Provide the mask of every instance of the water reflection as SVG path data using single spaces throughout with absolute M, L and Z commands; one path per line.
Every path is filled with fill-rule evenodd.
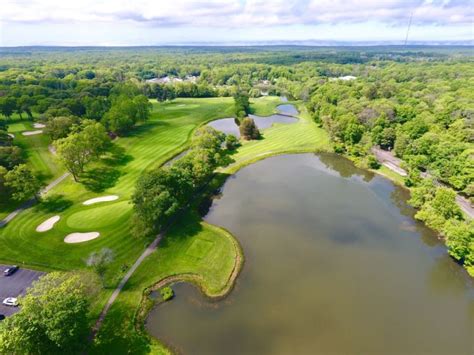
M 242 169 L 225 183 L 222 197 L 213 203 L 206 220 L 230 230 L 241 242 L 247 260 L 234 290 L 224 302 L 211 302 L 204 298 L 195 287 L 187 284 L 175 284 L 176 297 L 171 303 L 155 308 L 148 317 L 147 329 L 153 335 L 189 354 L 386 354 L 388 349 L 394 354 L 470 354 L 472 349 L 474 284 L 464 270 L 447 256 L 444 248 L 428 228 L 422 228 L 412 217 L 413 210 L 406 206 L 406 193 L 389 181 L 354 167 L 352 163 L 335 155 L 302 155 L 270 158 Z M 433 240 L 436 245 L 428 247 L 424 238 Z

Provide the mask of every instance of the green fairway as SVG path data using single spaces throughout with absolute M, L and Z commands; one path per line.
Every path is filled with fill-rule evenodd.
M 44 185 L 46 185 L 51 181 L 60 176 L 65 170 L 59 163 L 47 147 L 52 143 L 49 137 L 43 134 L 27 136 L 23 136 L 19 131 L 33 129 L 31 121 L 23 120 L 13 120 L 14 123 L 10 123 L 8 131 L 15 135 L 14 142 L 23 149 L 26 164 L 37 174 Z M 0 201 L 0 219 L 2 219 L 20 205 L 12 201 Z
M 151 254 L 137 270 L 127 284 L 114 304 L 99 334 L 98 345 L 94 352 L 98 354 L 105 353 L 124 354 L 128 352 L 139 353 L 168 353 L 167 349 L 155 340 L 136 330 L 134 322 L 134 316 L 143 294 L 143 289 L 151 286 L 161 280 L 176 275 L 185 275 L 184 279 L 196 283 L 207 295 L 212 296 L 222 295 L 230 289 L 234 280 L 229 278 L 235 268 L 241 268 L 242 256 L 240 247 L 229 233 L 218 227 L 199 221 L 198 217 L 189 213 L 174 225 L 161 242 L 157 251 Z
M 233 116 L 233 98 L 211 98 L 207 99 L 179 99 L 163 103 L 153 102 L 153 111 L 151 119 L 138 127 L 128 135 L 115 140 L 114 149 L 99 161 L 89 166 L 78 184 L 69 177 L 50 192 L 43 202 L 21 214 L 0 231 L 0 261 L 18 263 L 44 269 L 62 269 L 67 270 L 85 267 L 85 261 L 90 253 L 106 247 L 114 252 L 114 260 L 105 276 L 105 284 L 109 287 L 114 287 L 149 242 L 133 238 L 130 233 L 130 221 L 132 206 L 129 202 L 137 179 L 145 169 L 160 165 L 186 148 L 189 137 L 196 127 L 214 119 Z M 196 282 L 210 295 L 218 295 L 226 291 L 232 284 L 230 277 L 240 250 L 232 236 L 221 229 L 201 222 L 198 217 L 189 215 L 178 222 L 170 231 L 157 250 L 141 265 L 115 303 L 100 334 L 101 339 L 107 339 L 107 332 L 122 329 L 132 329 L 132 318 L 138 306 L 144 289 L 169 276 L 185 274 L 185 278 Z M 277 124 L 263 132 L 263 139 L 244 143 L 231 157 L 235 161 L 224 170 L 230 173 L 249 163 L 270 155 L 292 152 L 313 151 L 328 148 L 328 139 L 324 131 L 317 127 L 304 110 L 298 123 L 288 125 Z M 29 163 L 44 176 L 54 177 L 61 172 L 48 149 L 49 139 L 43 135 L 18 138 L 28 151 Z M 281 102 L 278 97 L 267 97 L 252 100 L 252 111 L 258 115 L 270 115 Z M 101 347 L 111 351 L 130 346 L 135 340 L 149 345 L 149 338 L 138 333 L 129 334 L 127 340 L 124 333 L 123 344 L 114 336 L 114 344 L 102 343 Z M 98 231 L 101 237 L 84 243 L 74 244 L 63 243 L 65 236 L 73 232 L 87 232 Z M 36 226 L 54 215 L 62 216 L 53 229 L 44 233 L 36 233 Z M 82 204 L 86 199 L 114 194 L 120 196 L 119 202 L 106 202 L 88 206 Z M 102 303 L 109 294 L 111 289 L 104 291 L 98 302 Z M 151 346 L 164 350 L 153 341 Z M 101 311 L 98 305 L 94 312 Z
M 155 252 L 150 255 L 134 274 L 112 307 L 100 333 L 98 352 L 125 352 L 140 347 L 141 351 L 155 353 L 166 353 L 167 349 L 154 339 L 150 339 L 145 333 L 136 331 L 133 315 L 136 314 L 143 290 L 168 277 L 182 275 L 182 279 L 197 282 L 209 296 L 221 294 L 222 289 L 230 286 L 225 283 L 232 271 L 232 262 L 240 250 L 222 244 L 222 240 L 233 240 L 232 236 L 220 228 L 196 220 L 189 216 L 178 221 L 168 233 Z M 303 108 L 299 107 L 302 113 L 298 122 L 290 125 L 278 124 L 264 131 L 262 140 L 246 142 L 231 156 L 234 162 L 222 171 L 232 173 L 245 165 L 268 156 L 282 153 L 301 152 L 311 152 L 330 148 L 329 139 L 325 131 L 317 127 Z M 256 113 L 262 115 L 269 115 L 275 112 L 275 106 L 281 103 L 279 98 L 267 97 L 252 106 Z M 117 334 L 118 328 L 122 330 L 118 341 Z M 115 342 L 106 342 L 113 337 Z
M 242 145 L 232 157 L 235 162 L 222 170 L 223 172 L 230 173 L 237 171 L 240 167 L 264 158 L 269 156 L 286 153 L 313 152 L 320 150 L 330 150 L 330 144 L 329 137 L 324 129 L 318 127 L 309 116 L 301 104 L 299 108 L 300 113 L 298 122 L 293 124 L 276 124 L 262 132 L 262 139 L 250 141 L 243 141 Z
M 20 214 L 4 228 L 0 229 L 0 261 L 8 263 L 13 262 L 48 269 L 72 269 L 85 266 L 84 261 L 90 253 L 105 246 L 113 250 L 115 259 L 107 278 L 112 284 L 122 276 L 117 270 L 133 262 L 146 245 L 147 241 L 131 238 L 129 231 L 132 206 L 127 203 L 132 193 L 136 181 L 144 169 L 161 164 L 184 148 L 192 131 L 199 125 L 211 120 L 232 115 L 233 105 L 233 98 L 212 98 L 210 99 L 180 99 L 165 103 L 152 102 L 154 107 L 151 119 L 126 136 L 118 138 L 115 142 L 115 149 L 100 162 L 91 165 L 81 179 L 82 184 L 75 183 L 72 178 L 68 178 L 50 192 L 44 202 Z M 77 231 L 96 231 L 102 233 L 98 239 L 85 243 L 70 245 L 63 242 L 65 235 Z M 116 193 L 124 203 L 85 206 L 81 203 L 87 199 Z M 62 218 L 51 231 L 40 234 L 35 231 L 36 227 L 45 220 L 55 214 L 59 214 Z M 33 138 L 43 145 L 43 150 L 48 148 L 43 135 L 22 137 L 22 141 Z M 112 206 L 121 210 L 108 212 L 106 206 Z M 38 152 L 36 165 L 40 166 L 39 162 L 42 155 Z M 90 224 L 83 218 L 88 216 L 92 219 Z

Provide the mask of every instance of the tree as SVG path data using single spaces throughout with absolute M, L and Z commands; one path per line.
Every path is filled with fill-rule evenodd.
M 84 350 L 90 332 L 88 314 L 91 302 L 100 290 L 98 279 L 89 273 L 81 272 L 51 272 L 33 283 L 32 287 L 28 289 L 26 295 L 20 298 L 21 308 L 19 312 L 3 321 L 0 327 L 0 352 L 6 354 L 53 354 L 78 353 Z
M 114 260 L 114 254 L 112 250 L 108 248 L 104 248 L 97 252 L 92 252 L 87 259 L 86 264 L 92 268 L 97 274 L 103 282 L 104 276 L 109 264 Z
M 235 110 L 235 114 L 236 114 L 238 118 L 242 118 L 246 116 L 250 113 L 250 108 L 249 95 L 242 91 L 240 91 L 234 95 Z
M 457 219 L 462 219 L 463 217 L 462 212 L 455 199 L 456 193 L 452 190 L 448 188 L 442 187 L 437 189 L 434 197 L 432 201 L 431 200 L 431 205 L 437 213 L 447 220 L 452 218 Z
M 242 120 L 242 121 L 239 128 L 241 136 L 246 140 L 259 139 L 261 135 L 253 119 L 249 118 L 246 118 Z
M 148 235 L 163 227 L 175 213 L 179 210 L 180 204 L 176 195 L 172 189 L 170 189 L 172 175 L 168 169 L 158 169 L 156 170 L 147 172 L 139 178 L 132 200 L 134 205 L 135 219 L 133 233 L 137 236 L 141 236 Z
M 7 132 L 7 131 L 0 129 L 0 147 L 11 146 L 13 141 L 13 139 Z
M 8 169 L 11 169 L 24 161 L 22 149 L 16 146 L 11 146 L 1 147 L 0 145 L 0 166 L 2 166 Z
M 54 143 L 59 157 L 68 171 L 72 174 L 75 181 L 77 182 L 79 175 L 83 172 L 86 165 L 90 162 L 99 157 L 107 148 L 110 142 L 110 140 L 104 128 L 100 123 L 90 120 L 84 120 L 81 127 L 76 127 L 70 135 L 65 138 L 59 139 Z
M 444 227 L 443 231 L 446 237 L 446 244 L 448 248 L 449 254 L 457 260 L 462 261 L 470 254 L 470 244 L 474 242 L 474 224 L 471 222 L 470 224 L 461 222 L 457 220 L 449 220 Z
M 12 193 L 12 198 L 17 201 L 24 201 L 34 197 L 34 198 L 38 199 L 38 194 L 41 187 L 41 184 L 39 180 L 25 164 L 20 164 L 15 167 L 6 174 L 5 179 L 5 186 L 11 189 Z
M 234 135 L 230 134 L 228 136 L 227 134 L 225 141 L 226 149 L 231 151 L 236 149 L 239 145 L 240 144 L 238 139 Z
M 378 144 L 380 145 L 380 147 L 386 150 L 391 150 L 394 146 L 394 145 L 396 138 L 396 133 L 395 129 L 391 127 L 387 127 L 382 130 Z
M 3 201 L 7 200 L 9 197 L 9 193 L 8 189 L 5 185 L 5 179 L 6 175 L 8 172 L 8 170 L 2 166 L 0 166 L 0 196 Z
M 151 111 L 152 105 L 145 96 L 139 95 L 132 98 L 128 97 L 125 95 L 120 95 L 113 100 L 111 108 L 104 116 L 102 121 L 107 128 L 111 131 L 118 134 L 122 134 L 133 128 L 136 123 L 140 121 L 144 121 L 148 119 Z
M 0 97 L 0 110 L 1 114 L 5 116 L 8 120 L 9 119 L 16 109 L 17 105 L 15 98 L 6 96 L 8 97 Z
M 141 122 L 148 120 L 149 117 L 152 109 L 152 105 L 149 101 L 147 97 L 143 95 L 139 95 L 135 97 L 134 97 L 133 101 L 136 107 L 136 121 L 143 121 Z
M 215 169 L 221 162 L 222 145 L 224 138 L 223 134 L 208 126 L 204 126 L 197 130 L 192 139 L 190 148 L 187 154 L 173 163 L 171 167 L 160 168 L 145 172 L 138 180 L 132 200 L 134 205 L 133 234 L 138 237 L 147 236 L 163 228 L 179 210 L 186 206 L 190 198 L 204 186 L 212 177 Z
M 53 117 L 48 120 L 44 129 L 44 133 L 49 135 L 53 141 L 55 140 L 66 137 L 69 133 L 71 131 L 72 127 L 76 120 L 72 117 L 66 117 Z

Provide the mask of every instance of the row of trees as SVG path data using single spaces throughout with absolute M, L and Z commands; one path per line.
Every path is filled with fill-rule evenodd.
M 473 223 L 465 220 L 459 207 L 455 201 L 456 191 L 474 200 L 474 172 L 473 145 L 474 129 L 473 92 L 469 89 L 470 79 L 474 74 L 472 66 L 437 63 L 431 65 L 410 63 L 409 65 L 393 65 L 368 69 L 366 75 L 353 81 L 329 80 L 319 84 L 312 92 L 308 107 L 315 120 L 329 132 L 336 151 L 350 155 L 356 160 L 371 167 L 377 166 L 370 152 L 372 147 L 377 145 L 386 150 L 392 151 L 403 160 L 404 167 L 408 172 L 407 185 L 412 187 L 413 195 L 412 204 L 421 210 L 415 216 L 445 236 L 450 254 L 468 266 L 473 265 L 474 249 Z M 434 177 L 435 182 L 422 176 Z
M 133 234 L 138 237 L 147 236 L 157 232 L 167 225 L 174 216 L 187 205 L 190 200 L 211 178 L 215 169 L 222 161 L 224 152 L 222 148 L 225 136 L 211 127 L 205 126 L 198 129 L 192 138 L 191 147 L 185 156 L 176 161 L 169 167 L 164 167 L 145 172 L 139 179 L 132 199 L 134 206 Z
M 41 183 L 38 177 L 25 163 L 23 150 L 19 147 L 13 144 L 13 138 L 7 132 L 8 126 L 3 123 L 0 127 L 0 197 L 2 202 L 19 201 L 24 201 L 34 197 L 37 197 L 41 187 Z
M 469 267 L 474 265 L 474 220 L 465 221 L 461 210 L 455 200 L 455 192 L 449 188 L 437 186 L 432 179 L 424 179 L 418 183 L 416 187 L 412 188 L 410 203 L 419 209 L 415 216 L 418 219 L 423 221 L 430 227 L 441 232 L 445 236 L 449 254 L 454 258 Z

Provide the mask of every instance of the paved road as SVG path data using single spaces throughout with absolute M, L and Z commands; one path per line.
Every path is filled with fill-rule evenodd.
M 400 167 L 402 160 L 394 156 L 392 152 L 386 151 L 376 147 L 372 147 L 372 151 L 378 160 L 384 165 L 403 176 L 407 176 L 406 171 Z M 474 207 L 469 200 L 462 196 L 456 193 L 456 201 L 461 209 L 469 218 L 474 219 Z M 433 178 L 435 182 L 438 186 L 447 186 L 447 185 L 437 180 L 435 177 L 428 173 L 423 173 L 420 175 L 424 178 Z
M 2 220 L 0 222 L 0 227 L 4 226 L 13 219 L 20 213 L 24 210 L 32 206 L 36 203 L 36 199 L 32 199 L 25 202 L 19 207 L 14 211 L 8 215 Z M 70 173 L 65 173 L 53 181 L 49 184 L 40 192 L 42 195 L 45 194 L 55 187 L 70 175 Z
M 0 265 L 0 300 L 2 303 L 4 299 L 8 297 L 17 297 L 24 294 L 27 288 L 31 286 L 32 282 L 38 279 L 38 278 L 45 273 L 42 272 L 20 268 L 17 272 L 12 275 L 7 277 L 3 276 L 3 271 L 9 266 L 5 265 Z M 0 314 L 5 314 L 3 315 L 8 316 L 18 311 L 20 309 L 17 307 L 10 307 L 0 304 Z

